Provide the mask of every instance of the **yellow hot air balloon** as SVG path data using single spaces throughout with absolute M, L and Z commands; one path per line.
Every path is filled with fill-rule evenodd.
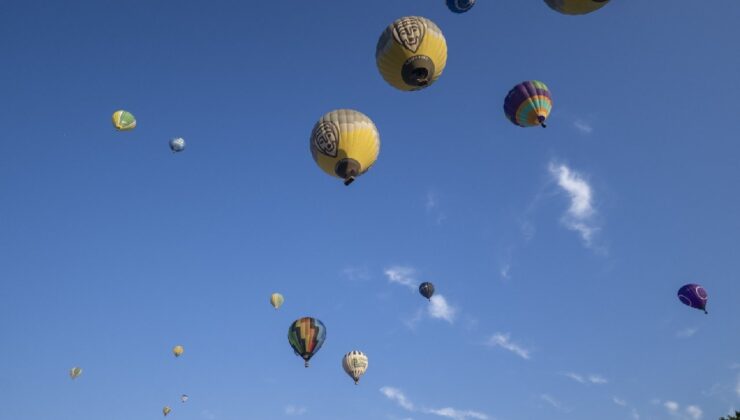
M 270 301 L 271 305 L 276 309 L 278 309 L 284 302 L 284 297 L 279 293 L 273 293 L 271 296 Z
M 136 121 L 134 117 L 130 112 L 123 110 L 118 110 L 113 113 L 112 118 L 114 127 L 119 131 L 123 131 L 130 130 L 136 127 Z
M 162 411 L 164 416 L 167 416 L 172 410 L 169 406 L 165 406 Z
M 570 15 L 580 15 L 590 13 L 595 11 L 607 4 L 610 0 L 545 0 L 548 6 L 557 11 L 563 14 Z
M 408 16 L 399 19 L 390 24 L 380 36 L 376 49 L 376 64 L 383 78 L 391 85 L 403 91 L 412 91 L 424 88 L 435 82 L 441 75 L 446 65 L 447 57 L 447 48 L 446 41 L 440 29 L 430 20 L 422 17 Z
M 344 370 L 354 381 L 357 386 L 360 377 L 366 372 L 368 365 L 368 359 L 366 355 L 359 351 L 351 351 L 344 356 L 342 364 Z
M 338 109 L 330 112 L 321 117 L 312 130 L 310 141 L 310 149 L 314 160 L 323 171 L 330 175 L 344 179 L 344 184 L 348 185 L 354 181 L 356 177 L 366 172 L 375 162 L 379 154 L 380 142 L 378 130 L 370 118 L 360 112 L 348 109 Z
M 69 374 L 70 378 L 74 380 L 75 379 L 79 376 L 80 376 L 82 372 L 82 368 L 78 367 L 74 367 L 70 369 Z
M 183 346 L 179 345 L 178 345 L 174 347 L 172 351 L 175 357 L 179 357 L 183 354 L 184 350 Z

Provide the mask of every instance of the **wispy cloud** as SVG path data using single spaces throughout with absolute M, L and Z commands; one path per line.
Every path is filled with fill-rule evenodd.
M 431 301 L 428 309 L 430 317 L 445 320 L 450 323 L 453 323 L 456 315 L 456 309 L 447 302 L 443 295 L 435 295 L 431 297 Z
M 570 410 L 566 407 L 559 401 L 555 398 L 548 394 L 540 394 L 540 399 L 546 402 L 555 408 L 562 411 L 568 411 Z
M 368 268 L 363 266 L 358 267 L 348 266 L 341 270 L 341 275 L 347 279 L 354 282 L 365 281 L 370 280 L 370 274 Z
M 700 420 L 703 416 L 703 411 L 699 406 L 695 405 L 689 405 L 682 411 L 679 403 L 671 400 L 667 400 L 662 403 L 664 407 L 668 413 L 677 418 L 685 419 L 690 420 Z
M 602 376 L 597 374 L 583 375 L 572 372 L 567 372 L 563 374 L 563 375 L 577 382 L 584 384 L 590 383 L 593 384 L 604 384 L 608 383 L 608 380 Z
M 690 418 L 694 420 L 699 420 L 703 417 L 703 413 L 700 407 L 693 405 L 689 405 L 686 409 L 686 411 Z
M 380 389 L 380 392 L 392 401 L 396 403 L 402 408 L 410 412 L 419 412 L 448 418 L 454 420 L 465 420 L 469 419 L 488 420 L 489 416 L 481 412 L 470 410 L 461 410 L 450 407 L 438 408 L 420 408 L 410 401 L 402 391 L 393 387 L 385 386 Z
M 698 328 L 689 327 L 689 328 L 684 329 L 677 332 L 676 335 L 677 338 L 689 338 L 695 335 L 698 330 Z
M 627 402 L 619 397 L 614 396 L 613 395 L 612 400 L 615 404 L 623 407 L 627 406 Z
M 578 233 L 581 237 L 585 245 L 589 248 L 593 248 L 593 243 L 594 237 L 600 229 L 594 220 L 594 218 L 597 212 L 593 204 L 593 194 L 592 189 L 585 177 L 564 164 L 557 164 L 552 161 L 549 165 L 549 170 L 553 178 L 561 189 L 567 193 L 570 199 L 570 206 L 564 215 L 562 216 L 561 221 L 565 227 Z
M 413 268 L 404 266 L 394 266 L 385 270 L 385 274 L 388 278 L 389 282 L 399 284 L 408 287 L 412 290 L 418 288 L 418 283 L 415 278 L 416 272 Z
M 678 412 L 679 408 L 680 407 L 678 403 L 674 401 L 665 401 L 663 404 L 666 409 L 668 412 L 673 414 Z
M 574 120 L 573 126 L 579 131 L 584 134 L 590 134 L 593 132 L 593 128 L 591 124 L 583 120 L 579 119 L 575 121 Z
M 291 405 L 289 405 L 285 407 L 284 411 L 286 415 L 295 416 L 299 416 L 305 414 L 308 410 L 306 409 L 308 408 Z
M 430 190 L 427 194 L 425 198 L 425 208 L 428 214 L 434 216 L 436 225 L 440 225 L 446 218 L 445 213 L 440 210 L 440 202 L 438 194 Z
M 506 333 L 496 333 L 491 336 L 487 342 L 487 345 L 491 347 L 499 347 L 514 353 L 520 357 L 529 360 L 530 358 L 530 350 L 526 349 L 520 345 L 510 340 L 510 334 Z

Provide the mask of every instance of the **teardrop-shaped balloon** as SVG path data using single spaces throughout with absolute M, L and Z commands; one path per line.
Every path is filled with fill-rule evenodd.
M 174 152 L 180 152 L 184 150 L 186 146 L 185 140 L 182 138 L 175 138 L 170 140 L 169 145 L 170 149 Z
M 330 112 L 322 116 L 314 126 L 310 140 L 310 148 L 313 159 L 324 172 L 330 175 L 344 179 L 344 184 L 348 185 L 353 182 L 355 178 L 367 172 L 377 159 L 380 147 L 380 140 L 378 130 L 370 118 L 358 111 L 347 109 L 338 109 Z
M 342 365 L 344 370 L 354 381 L 356 385 L 361 377 L 366 372 L 368 365 L 368 357 L 364 353 L 355 350 L 348 353 L 343 357 Z
M 403 91 L 413 91 L 422 89 L 431 85 L 441 76 L 446 65 L 447 57 L 447 45 L 444 35 L 437 25 L 430 20 L 423 17 L 413 16 L 409 16 L 398 19 L 389 25 L 381 35 L 376 47 L 376 64 L 383 78 L 392 86 Z
M 133 115 L 129 112 L 124 110 L 118 110 L 113 113 L 112 117 L 113 125 L 117 130 L 122 131 L 130 130 L 136 127 L 136 120 Z
M 189 397 L 188 395 L 184 394 L 182 394 L 180 399 L 182 403 L 184 403 L 188 401 Z
M 74 367 L 70 369 L 69 374 L 70 378 L 74 380 L 82 374 L 82 368 L 78 367 Z
M 435 289 L 433 284 L 429 282 L 423 282 L 419 287 L 419 291 L 421 295 L 430 300 L 434 293 Z
M 686 305 L 703 311 L 707 314 L 706 307 L 708 300 L 708 294 L 702 286 L 697 284 L 686 284 L 679 289 L 677 294 L 680 301 Z
M 284 302 L 284 296 L 279 293 L 273 293 L 271 296 L 270 301 L 271 305 L 276 309 L 278 309 Z
M 545 0 L 545 3 L 554 10 L 567 15 L 581 15 L 590 13 L 595 11 L 606 5 L 610 0 Z
M 173 349 L 172 351 L 175 357 L 180 357 L 184 352 L 184 347 L 180 345 L 176 345 Z
M 309 361 L 322 346 L 326 336 L 326 329 L 323 323 L 317 319 L 309 317 L 304 317 L 293 322 L 289 328 L 288 335 L 288 340 L 296 355 L 302 357 L 305 362 L 305 367 L 309 367 Z
M 451 11 L 458 14 L 466 12 L 472 8 L 475 4 L 476 0 L 446 0 L 446 4 Z
M 165 406 L 162 411 L 164 416 L 167 416 L 172 410 L 169 406 Z
M 504 110 L 507 117 L 513 124 L 523 127 L 539 126 L 546 127 L 545 122 L 550 114 L 552 107 L 552 100 L 550 92 L 548 88 L 543 82 L 533 80 L 520 83 L 510 90 L 505 99 L 504 104 Z

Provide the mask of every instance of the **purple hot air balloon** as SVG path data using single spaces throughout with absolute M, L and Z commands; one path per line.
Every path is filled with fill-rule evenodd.
M 702 310 L 706 313 L 709 313 L 705 310 L 707 302 L 708 296 L 705 290 L 701 285 L 695 284 L 688 284 L 681 287 L 678 291 L 677 295 L 681 302 L 688 306 Z

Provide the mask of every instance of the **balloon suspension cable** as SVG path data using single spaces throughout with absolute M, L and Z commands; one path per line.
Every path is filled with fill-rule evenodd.
M 345 186 L 349 186 L 351 184 L 355 181 L 355 177 L 354 176 L 350 176 L 346 178 L 345 177 L 344 184 Z

